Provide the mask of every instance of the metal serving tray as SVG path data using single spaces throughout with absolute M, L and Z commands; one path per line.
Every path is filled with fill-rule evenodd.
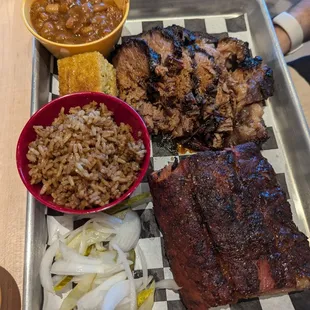
M 310 212 L 310 133 L 306 122 L 285 62 L 275 35 L 266 5 L 263 0 L 236 0 L 232 1 L 220 0 L 215 1 L 197 0 L 155 0 L 151 1 L 139 0 L 132 0 L 129 21 L 139 20 L 148 21 L 179 18 L 196 18 L 208 16 L 237 16 L 241 14 L 247 14 L 248 26 L 251 32 L 253 46 L 256 54 L 262 56 L 265 62 L 274 70 L 275 88 L 275 94 L 270 100 L 271 115 L 274 119 L 274 129 L 277 133 L 277 139 L 283 150 L 286 169 L 286 174 L 290 180 L 291 195 L 295 208 L 295 220 L 302 230 L 309 236 Z M 39 278 L 39 266 L 45 248 L 47 237 L 47 230 L 45 214 L 46 208 L 42 206 L 28 193 L 27 206 L 27 212 L 23 304 L 23 309 L 32 310 L 38 310 L 42 308 L 42 290 Z M 50 55 L 41 44 L 34 40 L 33 49 L 33 65 L 31 113 L 33 113 L 44 104 L 48 102 L 51 79 L 50 66 Z

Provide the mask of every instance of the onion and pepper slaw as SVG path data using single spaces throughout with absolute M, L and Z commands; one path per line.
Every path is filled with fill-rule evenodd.
M 70 310 L 74 309 L 83 310 L 151 310 L 154 303 L 154 294 L 156 289 L 171 289 L 176 291 L 180 289 L 174 280 L 163 280 L 156 283 L 150 275 L 148 277 L 146 261 L 142 251 L 138 245 L 141 229 L 140 219 L 136 212 L 129 209 L 113 216 L 105 213 L 89 216 L 90 218 L 84 225 L 63 235 L 58 234 L 54 241 L 45 252 L 40 267 L 40 280 L 45 294 L 58 294 L 62 297 L 62 293 L 69 290 L 61 305 L 60 310 Z M 142 277 L 134 280 L 133 273 L 136 254 L 140 257 L 142 272 Z M 149 198 L 144 196 L 140 199 L 144 200 Z M 73 282 L 75 287 L 70 291 Z M 139 198 L 134 198 L 135 204 Z M 130 207 L 130 198 L 127 203 Z M 43 305 L 43 310 L 48 310 Z

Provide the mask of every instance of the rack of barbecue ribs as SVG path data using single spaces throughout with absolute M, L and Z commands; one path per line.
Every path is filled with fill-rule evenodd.
M 310 251 L 307 237 L 299 231 L 292 219 L 292 214 L 284 192 L 279 185 L 273 168 L 261 154 L 257 145 L 252 142 L 220 151 L 206 151 L 188 157 L 184 160 L 171 164 L 149 176 L 149 181 L 156 218 L 163 234 L 166 251 L 176 283 L 181 287 L 180 293 L 185 306 L 190 310 L 204 310 L 210 307 L 234 303 L 240 299 L 305 289 L 310 287 Z
M 262 121 L 264 100 L 273 95 L 273 74 L 271 69 L 263 64 L 261 57 L 252 57 L 247 43 L 237 39 L 228 37 L 219 40 L 205 33 L 194 33 L 184 28 L 175 25 L 165 28 L 156 27 L 134 38 L 126 39 L 116 50 L 113 61 L 115 67 L 120 98 L 135 108 L 145 121 L 150 133 L 166 135 L 171 138 L 194 150 L 217 149 L 250 141 L 259 142 L 265 141 L 268 137 L 265 126 Z

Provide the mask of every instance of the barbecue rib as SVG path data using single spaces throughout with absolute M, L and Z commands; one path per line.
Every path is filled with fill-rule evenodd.
M 310 287 L 310 251 L 307 237 L 299 231 L 293 222 L 290 207 L 285 194 L 277 182 L 274 170 L 264 157 L 260 154 L 259 147 L 252 142 L 221 151 L 208 151 L 191 156 L 180 162 L 169 165 L 160 171 L 153 173 L 149 178 L 150 189 L 153 197 L 154 211 L 164 237 L 166 251 L 176 283 L 181 287 L 180 293 L 185 306 L 190 310 L 204 310 L 210 307 L 234 303 L 243 298 L 248 298 L 261 295 L 305 289 Z
M 248 141 L 263 142 L 267 137 L 260 115 L 260 134 L 255 136 L 240 132 L 245 128 L 252 127 L 253 121 L 257 124 L 257 117 L 252 121 L 249 112 L 247 118 L 243 117 L 243 127 L 238 128 L 244 108 L 253 104 L 260 104 L 273 93 L 273 79 L 271 69 L 263 65 L 260 57 L 251 58 L 248 44 L 235 38 L 224 38 L 219 41 L 210 35 L 201 33 L 194 33 L 179 26 L 174 25 L 166 28 L 156 27 L 147 32 L 143 33 L 136 38 L 128 39 L 116 49 L 113 59 L 113 63 L 116 69 L 117 81 L 120 93 L 120 98 L 134 107 L 141 115 L 151 133 L 169 135 L 184 144 L 197 150 L 202 150 L 206 148 L 219 148 L 240 143 L 246 136 Z M 239 142 L 238 137 L 243 137 Z

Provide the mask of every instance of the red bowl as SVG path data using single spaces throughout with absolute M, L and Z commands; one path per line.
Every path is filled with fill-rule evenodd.
M 99 212 L 113 207 L 123 201 L 131 195 L 141 182 L 148 169 L 150 158 L 150 139 L 147 128 L 138 113 L 126 103 L 119 99 L 102 93 L 90 92 L 81 92 L 58 98 L 45 105 L 32 116 L 26 124 L 21 133 L 17 144 L 16 157 L 18 172 L 24 184 L 30 193 L 41 203 L 50 208 L 64 213 L 75 214 L 86 214 Z M 43 186 L 39 184 L 31 185 L 28 166 L 29 162 L 26 156 L 29 143 L 36 139 L 36 134 L 33 128 L 35 125 L 47 126 L 51 125 L 55 118 L 57 118 L 62 107 L 64 107 L 66 114 L 71 107 L 80 106 L 84 106 L 92 101 L 100 103 L 104 103 L 110 111 L 114 112 L 114 120 L 118 125 L 122 122 L 131 126 L 133 130 L 132 135 L 137 140 L 139 131 L 142 134 L 140 138 L 142 139 L 146 150 L 146 154 L 137 178 L 130 188 L 119 198 L 105 205 L 96 208 L 80 210 L 72 209 L 55 204 L 50 195 L 40 195 L 40 191 Z

